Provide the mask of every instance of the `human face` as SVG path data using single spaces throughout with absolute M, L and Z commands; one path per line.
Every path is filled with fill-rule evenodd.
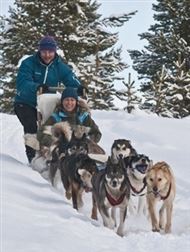
M 41 51 L 40 52 L 40 56 L 42 60 L 43 60 L 45 64 L 48 64 L 54 59 L 55 55 L 55 51 L 49 50 L 43 50 Z
M 66 97 L 68 98 L 63 99 L 62 104 L 64 109 L 68 112 L 73 112 L 75 109 L 77 104 L 77 100 L 71 97 Z

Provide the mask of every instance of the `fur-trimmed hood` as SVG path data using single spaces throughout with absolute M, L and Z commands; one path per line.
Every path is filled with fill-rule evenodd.
M 90 115 L 90 108 L 86 100 L 83 99 L 79 97 L 78 102 L 77 100 L 77 105 L 78 111 L 82 113 L 83 112 L 88 112 Z M 61 100 L 57 106 L 56 105 L 55 112 L 63 111 L 63 106 L 62 108 Z

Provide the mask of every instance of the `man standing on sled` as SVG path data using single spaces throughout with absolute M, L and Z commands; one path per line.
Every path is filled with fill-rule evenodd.
M 20 121 L 24 129 L 24 134 L 37 134 L 37 91 L 40 89 L 42 93 L 49 93 L 49 87 L 56 87 L 62 82 L 66 87 L 70 86 L 78 89 L 78 94 L 81 95 L 83 91 L 83 87 L 81 86 L 80 82 L 72 71 L 61 59 L 56 52 L 57 48 L 57 44 L 53 37 L 49 36 L 44 36 L 46 37 L 42 38 L 39 44 L 38 52 L 22 61 L 21 65 L 18 72 L 16 83 L 17 92 L 16 94 L 14 106 L 15 113 Z M 35 150 L 31 147 L 27 145 L 27 141 L 25 141 L 26 154 L 29 162 L 30 163 L 32 159 L 35 155 Z

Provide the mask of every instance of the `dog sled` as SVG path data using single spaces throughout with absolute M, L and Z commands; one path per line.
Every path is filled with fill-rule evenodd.
M 56 146 L 50 146 L 50 148 L 45 147 L 41 146 L 37 138 L 36 134 L 29 135 L 29 134 L 25 136 L 25 144 L 30 146 L 36 150 L 36 155 L 31 163 L 32 168 L 43 174 L 46 179 L 48 178 L 48 163 L 51 162 L 53 149 Z M 61 96 L 61 92 L 53 93 L 39 94 L 37 97 L 37 109 L 38 123 L 38 127 L 41 127 L 51 115 L 55 111 L 56 107 L 60 104 Z M 107 162 L 107 156 L 105 152 L 99 145 L 92 141 L 93 140 L 88 139 L 88 156 L 92 159 L 99 163 L 99 164 Z M 51 135 L 60 127 L 67 128 L 67 123 L 62 123 L 61 127 L 58 123 L 52 126 L 48 126 L 48 130 Z M 87 104 L 87 101 L 79 97 L 79 105 L 86 107 L 90 113 L 90 110 Z M 80 126 L 80 130 L 79 139 L 82 135 L 82 131 L 84 133 L 82 128 L 84 126 Z M 70 140 L 73 132 L 66 132 L 67 135 L 69 135 L 68 139 Z M 76 131 L 77 132 L 78 128 Z

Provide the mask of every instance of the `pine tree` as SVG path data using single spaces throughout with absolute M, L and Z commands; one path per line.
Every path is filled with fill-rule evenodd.
M 41 37 L 47 34 L 55 36 L 59 44 L 59 48 L 64 51 L 64 58 L 67 62 L 76 65 L 80 58 L 85 56 L 85 51 L 81 44 L 83 39 L 77 36 L 80 31 L 76 30 L 82 25 L 90 19 L 96 20 L 97 16 L 95 12 L 98 7 L 97 3 L 89 4 L 79 0 L 77 1 L 68 1 L 62 0 L 56 1 L 48 0 L 46 1 L 32 0 L 25 1 L 15 0 L 16 9 L 9 9 L 10 17 L 6 18 L 1 16 L 1 30 L 0 37 L 4 39 L 1 45 L 0 50 L 3 51 L 3 59 L 0 68 L 1 83 L 3 83 L 4 95 L 0 105 L 2 111 L 7 111 L 8 107 L 12 107 L 9 100 L 13 100 L 15 89 L 15 82 L 18 62 L 23 56 L 32 54 L 37 47 L 37 44 Z M 87 15 L 85 16 L 82 10 L 86 11 Z
M 121 67 L 120 71 L 124 69 L 127 65 L 121 62 L 119 57 L 121 52 L 114 48 L 115 45 L 118 40 L 117 34 L 105 31 L 105 26 L 112 26 L 117 27 L 121 26 L 124 22 L 128 21 L 135 12 L 122 15 L 116 18 L 113 17 L 101 19 L 101 15 L 96 12 L 100 6 L 96 1 L 66 0 L 49 0 L 45 1 L 35 0 L 29 0 L 25 1 L 15 0 L 16 9 L 9 9 L 10 17 L 1 17 L 0 28 L 0 38 L 2 38 L 2 42 L 0 46 L 0 50 L 2 53 L 2 60 L 0 66 L 0 87 L 3 87 L 5 93 L 0 103 L 0 107 L 2 111 L 10 112 L 15 91 L 15 80 L 19 61 L 23 56 L 32 54 L 37 47 L 38 42 L 42 36 L 48 34 L 54 36 L 59 43 L 60 50 L 64 52 L 64 60 L 73 67 L 79 77 L 86 85 L 91 84 L 91 77 L 96 77 L 101 78 L 103 66 L 104 60 L 97 68 L 97 61 L 105 56 L 104 61 L 111 59 L 110 53 L 114 63 L 114 56 Z M 109 82 L 105 77 L 103 85 L 99 86 L 101 92 L 100 99 L 105 101 L 105 108 L 112 106 L 110 102 L 113 98 L 111 96 L 113 92 L 107 92 L 112 84 L 115 78 L 115 73 L 119 72 L 118 68 L 115 71 L 113 66 L 104 70 L 104 76 L 109 76 L 109 71 L 111 71 Z M 92 89 L 89 96 L 93 99 L 92 96 L 96 92 Z M 94 66 L 89 59 L 95 56 Z M 97 46 L 97 39 L 101 43 Z M 83 70 L 84 65 L 88 71 Z M 97 85 L 98 81 L 93 84 Z M 97 32 L 99 33 L 97 38 Z M 95 107 L 99 107 L 92 104 Z
M 114 100 L 113 96 L 115 95 L 114 81 L 122 79 L 115 75 L 129 66 L 121 61 L 121 48 L 117 49 L 114 49 L 113 46 L 118 40 L 117 34 L 112 34 L 105 31 L 102 26 L 105 21 L 95 22 L 91 27 L 94 38 L 92 42 L 95 46 L 94 50 L 92 54 L 86 57 L 79 62 L 78 67 L 82 76 L 81 78 L 83 82 L 89 89 L 89 104 L 91 108 L 96 109 L 115 109 Z
M 145 99 L 144 103 L 141 108 L 145 108 L 159 115 L 166 116 L 171 116 L 171 114 L 169 114 L 166 107 L 167 103 L 167 98 L 166 94 L 168 93 L 168 88 L 169 84 L 168 82 L 169 76 L 167 70 L 163 64 L 162 69 L 162 70 L 157 72 L 157 76 L 156 80 L 151 82 L 150 89 L 143 95 Z
M 126 101 L 127 105 L 124 108 L 125 111 L 126 109 L 128 113 L 131 113 L 134 109 L 135 111 L 135 107 L 140 104 L 141 100 L 141 98 L 137 95 L 137 91 L 135 85 L 135 81 L 131 81 L 131 73 L 129 73 L 128 76 L 128 82 L 124 81 L 123 82 L 123 83 L 126 88 L 125 90 L 120 90 L 116 92 L 119 99 L 123 101 Z
M 149 30 L 139 35 L 141 39 L 147 40 L 148 45 L 144 47 L 145 49 L 141 51 L 134 50 L 130 50 L 129 52 L 133 60 L 134 66 L 133 64 L 134 69 L 138 72 L 139 78 L 144 80 L 141 86 L 141 91 L 146 92 L 150 89 L 151 91 L 151 85 L 157 81 L 159 82 L 157 74 L 158 69 L 162 69 L 163 64 L 169 72 L 174 73 L 175 69 L 173 62 L 178 59 L 178 52 L 182 53 L 181 54 L 182 60 L 185 60 L 185 62 L 189 62 L 190 45 L 189 22 L 190 18 L 190 14 L 189 10 L 190 6 L 190 2 L 187 0 L 157 0 L 157 4 L 153 4 L 153 10 L 155 11 L 154 18 L 156 22 L 155 24 L 150 26 Z
M 182 118 L 190 114 L 190 74 L 186 70 L 186 62 L 184 58 L 183 62 L 181 58 L 181 53 L 179 52 L 177 61 L 173 63 L 173 69 L 173 73 L 169 72 L 163 65 L 161 72 L 157 72 L 157 76 L 158 76 L 156 81 L 151 83 L 151 88 L 144 94 L 145 100 L 145 104 L 149 104 L 149 110 L 150 110 L 160 115 L 168 117 Z
M 175 70 L 173 74 L 170 74 L 169 78 L 170 84 L 168 90 L 168 100 L 167 107 L 171 114 L 176 118 L 182 118 L 187 116 L 190 115 L 190 75 L 186 70 L 186 63 L 184 59 L 182 60 L 181 54 L 180 51 L 178 55 L 178 59 L 175 63 L 174 61 Z
M 89 86 L 89 102 L 90 106 L 94 109 L 116 109 L 114 102 L 114 96 L 116 96 L 116 88 L 114 87 L 114 83 L 117 79 L 117 82 L 122 80 L 123 78 L 118 75 L 123 70 L 129 66 L 126 63 L 122 62 L 121 56 L 122 48 L 114 48 L 114 46 L 118 41 L 118 33 L 111 33 L 105 30 L 105 26 L 116 27 L 122 26 L 124 22 L 128 21 L 136 12 L 131 13 L 122 15 L 116 17 L 112 16 L 108 18 L 97 20 L 89 25 L 88 26 L 85 31 L 86 33 L 91 34 L 91 41 L 88 42 L 88 45 L 93 44 L 94 48 L 93 53 L 89 55 L 80 61 L 78 65 L 81 74 L 81 78 L 85 84 Z M 90 29 L 90 32 L 87 30 Z
M 116 51 L 112 50 L 108 51 L 103 55 L 103 53 L 97 53 L 95 60 L 95 67 L 93 77 L 89 86 L 90 86 L 91 97 L 90 97 L 89 101 L 91 105 L 94 109 L 116 109 L 115 105 L 114 104 L 114 97 L 116 94 L 116 89 L 114 86 L 114 82 L 115 80 L 119 81 L 123 79 L 123 78 L 116 75 L 115 73 L 119 73 L 121 71 L 125 68 L 126 68 L 126 64 L 122 63 L 120 57 L 120 48 Z

